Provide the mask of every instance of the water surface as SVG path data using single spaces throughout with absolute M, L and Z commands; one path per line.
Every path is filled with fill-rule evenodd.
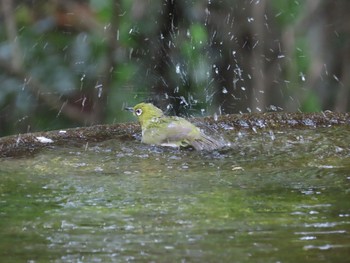
M 347 262 L 350 256 L 350 130 L 347 126 L 320 129 L 244 132 L 231 134 L 232 148 L 209 153 L 148 146 L 136 141 L 122 143 L 116 140 L 77 146 L 53 147 L 29 157 L 0 159 L 0 257 L 2 262 L 296 262 Z

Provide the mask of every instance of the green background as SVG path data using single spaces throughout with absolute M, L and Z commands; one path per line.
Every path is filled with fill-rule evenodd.
M 151 101 L 169 114 L 189 116 L 247 112 L 284 111 L 319 111 L 324 110 L 349 111 L 349 35 L 350 23 L 347 11 L 350 7 L 350 1 L 202 1 L 120 1 L 103 0 L 79 1 L 15 1 L 1 0 L 0 25 L 0 136 L 19 133 L 134 120 L 132 116 L 122 110 L 126 105 L 131 106 L 141 101 Z

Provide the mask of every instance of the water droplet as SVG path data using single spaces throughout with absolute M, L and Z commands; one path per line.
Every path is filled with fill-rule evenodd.
M 103 90 L 103 85 L 101 84 L 97 84 L 95 87 L 96 90 L 97 88 L 98 92 L 98 98 L 101 98 Z
M 328 73 L 327 66 L 325 63 L 324 66 L 325 73 L 328 77 Z
M 178 74 L 182 73 L 180 71 L 180 64 L 176 64 L 176 73 Z
M 272 111 L 277 111 L 277 107 L 274 105 L 270 105 L 268 108 Z
M 185 98 L 182 96 L 180 96 L 181 101 L 180 104 L 185 104 L 187 107 L 189 105 Z
M 278 16 L 282 15 L 282 12 L 280 12 L 276 14 L 275 17 L 280 17 Z

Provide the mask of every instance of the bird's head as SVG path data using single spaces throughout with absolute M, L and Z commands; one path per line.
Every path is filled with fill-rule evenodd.
M 163 116 L 163 111 L 152 104 L 150 103 L 139 103 L 133 107 L 129 107 L 125 108 L 127 110 L 133 112 L 133 113 L 138 119 L 142 127 L 146 124 L 151 121 L 155 118 L 158 118 Z

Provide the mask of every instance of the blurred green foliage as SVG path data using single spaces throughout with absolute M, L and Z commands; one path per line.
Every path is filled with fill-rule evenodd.
M 303 8 L 306 8 L 306 3 L 303 1 L 284 1 L 274 0 L 270 2 L 272 3 L 271 4 L 273 11 L 274 9 L 276 22 L 283 28 L 292 24 L 299 18 Z
M 346 68 L 349 51 L 349 28 L 345 10 L 350 4 L 331 1 L 312 3 L 300 1 L 208 1 L 143 1 L 111 0 L 13 1 L 1 0 L 0 47 L 0 136 L 30 131 L 47 130 L 101 123 L 111 123 L 133 120 L 129 113 L 123 111 L 124 106 L 132 105 L 144 100 L 151 101 L 171 114 L 191 115 L 233 113 L 279 109 L 289 111 L 349 110 L 349 95 L 348 89 L 334 87 L 348 87 L 350 79 Z M 324 10 L 334 10 L 330 14 Z

